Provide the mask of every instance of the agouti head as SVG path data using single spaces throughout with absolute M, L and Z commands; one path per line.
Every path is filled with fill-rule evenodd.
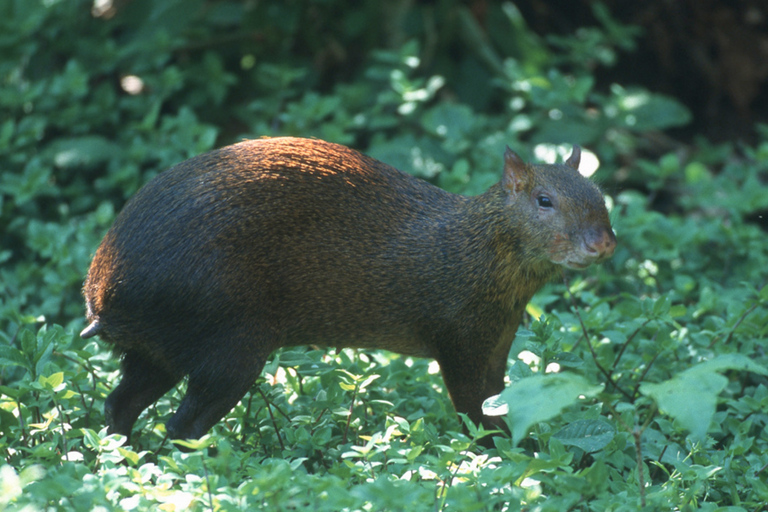
M 520 238 L 526 241 L 527 253 L 545 255 L 551 263 L 574 269 L 583 269 L 594 263 L 598 263 L 612 256 L 616 243 L 602 194 L 597 186 L 578 173 L 581 151 L 576 145 L 565 165 L 529 165 L 524 163 L 519 156 L 508 148 L 505 154 L 505 168 L 502 186 L 506 193 Z
M 611 256 L 616 242 L 599 189 L 578 173 L 579 148 L 564 165 L 527 165 L 508 149 L 502 181 L 478 197 L 454 195 L 345 147 L 317 140 L 280 138 L 247 141 L 187 160 L 152 179 L 127 203 L 95 253 L 84 288 L 89 324 L 81 336 L 101 335 L 121 356 L 122 380 L 105 401 L 109 430 L 129 436 L 138 415 L 187 375 L 187 393 L 166 428 L 170 438 L 196 438 L 206 433 L 243 397 L 260 373 L 271 352 L 280 347 L 306 344 L 383 349 L 437 360 L 454 407 L 477 423 L 493 426 L 498 422 L 482 413 L 483 400 L 502 391 L 509 350 L 528 300 L 562 265 L 579 269 Z

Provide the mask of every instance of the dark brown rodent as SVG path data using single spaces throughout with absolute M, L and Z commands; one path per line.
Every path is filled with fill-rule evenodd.
M 154 178 L 127 203 L 96 252 L 84 286 L 89 325 L 81 335 L 86 338 L 99 334 L 122 355 L 122 381 L 106 400 L 106 418 L 111 431 L 129 436 L 138 415 L 185 376 L 189 376 L 187 393 L 166 428 L 170 438 L 196 438 L 204 434 L 239 401 L 259 375 L 270 353 L 279 347 L 304 344 L 386 349 L 399 353 L 436 359 L 456 410 L 489 427 L 497 422 L 481 413 L 483 400 L 503 390 L 508 353 L 528 300 L 562 266 L 581 269 L 611 256 L 616 244 L 600 190 L 577 172 L 580 152 L 577 147 L 565 165 L 527 165 L 507 149 L 502 181 L 477 197 L 454 195 L 342 146 L 317 140 L 275 138 L 247 141 L 189 159 Z

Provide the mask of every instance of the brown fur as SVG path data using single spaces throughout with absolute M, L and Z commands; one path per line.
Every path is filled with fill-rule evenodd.
M 111 430 L 129 436 L 138 414 L 188 374 L 188 392 L 166 429 L 173 438 L 199 438 L 238 402 L 259 374 L 269 354 L 278 347 L 303 344 L 379 348 L 437 360 L 455 407 L 477 423 L 495 424 L 481 412 L 482 400 L 503 390 L 508 352 L 528 300 L 564 264 L 578 269 L 611 256 L 615 241 L 599 189 L 577 173 L 578 152 L 564 165 L 526 165 L 511 150 L 506 153 L 503 181 L 476 198 L 453 195 L 348 148 L 316 140 L 280 138 L 248 141 L 195 157 L 157 176 L 129 201 L 95 254 L 84 288 L 90 324 L 83 336 L 102 335 L 122 356 L 123 380 L 107 400 L 107 417 Z M 539 205 L 541 195 L 547 197 L 553 207 Z

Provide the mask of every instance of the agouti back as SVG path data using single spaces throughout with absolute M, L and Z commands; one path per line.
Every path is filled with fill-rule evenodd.
M 383 349 L 437 360 L 455 409 L 492 428 L 496 422 L 481 411 L 483 400 L 502 391 L 509 349 L 529 299 L 562 266 L 580 269 L 611 256 L 616 242 L 600 190 L 577 172 L 580 156 L 577 146 L 565 165 L 527 165 L 508 148 L 501 182 L 476 198 L 452 194 L 340 145 L 298 138 L 273 138 L 243 142 L 192 158 L 155 177 L 126 204 L 95 254 L 84 287 L 89 325 L 82 333 L 84 339 L 98 334 L 122 356 L 122 380 L 105 402 L 109 430 L 129 436 L 139 414 L 188 375 L 188 392 L 166 427 L 170 438 L 197 438 L 203 435 L 241 399 L 261 372 L 270 353 L 279 347 L 306 344 Z

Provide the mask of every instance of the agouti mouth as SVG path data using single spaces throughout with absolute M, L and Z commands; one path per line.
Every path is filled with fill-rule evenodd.
M 587 268 L 592 265 L 593 261 L 582 262 L 566 261 L 564 264 L 566 267 L 577 270 L 582 270 Z

